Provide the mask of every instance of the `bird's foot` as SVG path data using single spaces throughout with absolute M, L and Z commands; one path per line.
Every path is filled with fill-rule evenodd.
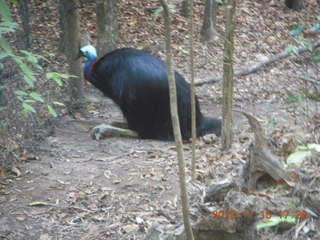
M 99 140 L 103 138 L 107 135 L 109 127 L 112 127 L 109 125 L 102 124 L 100 125 L 99 125 L 95 127 L 90 131 L 90 136 L 91 134 L 92 139 Z
M 107 136 L 108 135 L 127 136 L 132 137 L 136 137 L 138 136 L 137 133 L 129 129 L 125 129 L 109 125 L 101 124 L 103 125 L 99 125 L 93 128 L 90 133 L 91 137 L 96 140 L 99 140 Z

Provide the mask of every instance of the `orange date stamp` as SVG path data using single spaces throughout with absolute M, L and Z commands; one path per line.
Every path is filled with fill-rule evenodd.
M 294 218 L 297 220 L 303 220 L 309 217 L 308 213 L 304 210 L 291 211 L 287 210 L 280 211 L 276 212 L 272 212 L 268 210 L 264 210 L 259 212 L 249 211 L 245 211 L 239 212 L 232 210 L 230 211 L 216 210 L 211 212 L 213 214 L 211 218 L 214 220 L 221 219 L 241 219 L 239 218 L 251 220 L 254 219 L 270 219 L 273 217 L 278 217 L 281 219 L 286 219 L 290 217 Z

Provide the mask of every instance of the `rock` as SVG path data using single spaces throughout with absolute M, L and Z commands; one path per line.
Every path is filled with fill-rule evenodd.
M 135 224 L 129 224 L 131 225 L 126 225 L 122 227 L 123 229 L 126 233 L 135 232 L 139 230 L 139 226 Z

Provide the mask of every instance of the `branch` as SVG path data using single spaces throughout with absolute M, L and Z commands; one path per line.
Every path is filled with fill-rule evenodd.
M 314 84 L 316 84 L 320 85 L 320 78 L 319 78 L 315 80 L 305 78 L 301 78 L 302 80 L 310 82 Z
M 258 63 L 243 70 L 235 71 L 234 76 L 238 77 L 250 74 L 255 72 L 259 70 L 264 67 L 264 66 L 281 59 L 286 58 L 292 55 L 292 52 L 291 52 L 284 51 L 279 54 L 264 61 Z M 221 77 L 217 77 L 219 78 L 215 78 L 203 81 L 204 82 L 199 82 L 194 85 L 198 86 L 201 86 L 205 84 L 217 82 L 221 81 L 224 79 Z M 309 48 L 307 47 L 303 47 L 305 48 L 299 48 L 299 54 L 309 51 Z M 312 47 L 312 49 L 314 49 L 320 46 L 320 40 L 318 40 Z
M 170 11 L 166 0 L 160 0 L 161 4 L 163 8 L 165 24 L 165 34 L 166 50 L 167 66 L 167 70 L 169 86 L 170 106 L 172 121 L 173 131 L 177 149 L 178 161 L 179 171 L 180 189 L 182 208 L 184 224 L 186 236 L 188 240 L 194 240 L 194 238 L 190 221 L 189 201 L 188 198 L 186 177 L 182 143 L 180 126 L 179 121 L 177 99 L 177 95 L 173 65 L 173 61 L 171 49 L 171 22 Z
M 259 178 L 265 174 L 267 174 L 272 177 L 275 181 L 284 180 L 286 179 L 286 166 L 283 160 L 274 154 L 270 148 L 268 142 L 263 133 L 262 127 L 258 120 L 253 116 L 245 112 L 236 110 L 236 112 L 242 113 L 248 120 L 253 132 L 254 132 L 255 138 L 252 144 L 249 148 L 249 156 L 248 160 L 245 164 L 241 170 L 241 177 L 242 187 L 250 191 L 252 191 L 256 189 L 257 182 Z

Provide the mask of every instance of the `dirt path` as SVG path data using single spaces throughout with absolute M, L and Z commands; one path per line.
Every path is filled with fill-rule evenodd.
M 152 224 L 165 225 L 176 224 L 181 221 L 178 178 L 178 170 L 173 142 L 166 142 L 125 138 L 109 138 L 99 141 L 91 140 L 88 133 L 89 129 L 95 124 L 90 121 L 73 120 L 65 117 L 57 128 L 54 136 L 49 137 L 43 147 L 43 151 L 38 153 L 39 160 L 32 161 L 21 166 L 22 177 L 12 179 L 8 185 L 2 190 L 5 194 L 0 197 L 0 239 L 43 239 L 144 239 L 147 230 Z M 210 164 L 209 158 L 219 151 L 217 146 L 205 144 L 199 140 L 197 147 L 197 154 L 199 165 L 198 171 L 199 179 L 204 179 L 207 173 L 216 168 L 221 170 L 226 163 L 213 160 Z M 97 110 L 91 112 L 101 114 L 95 118 L 93 122 L 103 122 L 99 116 L 109 117 L 113 120 L 122 120 L 118 109 L 108 100 L 103 100 L 102 105 L 105 111 Z M 270 119 L 275 116 L 279 116 L 285 113 L 274 105 L 260 105 L 258 112 Z M 238 133 L 248 129 L 248 125 L 243 118 L 236 114 Z M 189 164 L 189 156 L 190 144 L 185 144 L 187 161 Z M 233 163 L 232 167 L 237 170 L 241 165 L 240 159 Z M 33 207 L 28 205 L 37 202 L 42 202 Z M 245 158 L 245 147 L 240 154 Z M 94 104 L 98 104 L 101 99 L 96 99 Z M 248 138 L 244 146 L 251 142 Z M 210 106 L 203 106 L 206 111 Z
M 137 217 L 143 217 L 155 215 L 160 203 L 164 204 L 166 200 L 173 201 L 172 196 L 177 197 L 178 189 L 176 169 L 173 157 L 171 163 L 165 162 L 161 154 L 165 151 L 174 156 L 171 143 L 162 142 L 144 141 L 133 139 L 107 139 L 99 142 L 91 140 L 87 132 L 78 130 L 84 125 L 65 122 L 57 129 L 56 136 L 48 138 L 49 147 L 47 152 L 42 153 L 39 161 L 33 161 L 22 166 L 21 171 L 24 176 L 13 180 L 9 185 L 8 192 L 1 199 L 1 206 L 0 235 L 12 239 L 98 239 L 102 232 L 113 235 L 120 231 L 119 226 L 128 226 L 127 232 L 139 229 L 138 225 L 132 225 Z M 40 207 L 27 207 L 31 202 L 46 202 L 49 205 Z
M 146 231 L 153 225 L 173 226 L 179 224 L 182 218 L 180 209 L 178 171 L 173 143 L 156 141 L 121 138 L 110 138 L 99 141 L 91 140 L 87 131 L 95 124 L 88 122 L 74 121 L 66 116 L 57 127 L 54 135 L 48 138 L 41 145 L 42 151 L 35 154 L 39 159 L 18 166 L 23 176 L 0 180 L 0 239 L 21 240 L 114 239 L 145 239 Z M 281 52 L 291 43 L 288 33 L 292 24 L 306 23 L 306 30 L 314 25 L 319 14 L 319 7 L 315 1 L 309 1 L 306 8 L 299 12 L 293 12 L 285 8 L 282 1 L 265 1 L 257 2 L 239 1 L 237 21 L 235 61 L 235 70 L 243 69 Z M 299 96 L 306 87 L 300 78 L 307 73 L 316 77 L 317 69 L 311 66 L 309 57 L 294 56 L 266 67 L 258 73 L 235 79 L 235 97 L 236 107 L 253 113 L 262 119 L 265 126 L 275 124 L 280 129 L 304 128 L 300 123 L 294 127 L 295 119 L 290 118 L 281 108 L 285 97 L 290 93 Z M 235 114 L 236 132 L 233 148 L 230 152 L 221 154 L 218 148 L 219 144 L 209 146 L 199 139 L 197 146 L 198 180 L 205 185 L 216 176 L 226 177 L 236 173 L 246 159 L 247 149 L 252 139 L 252 134 L 245 119 L 240 114 Z M 149 44 L 163 45 L 163 27 L 153 10 L 158 8 L 157 1 L 119 1 L 121 12 L 119 16 L 120 46 L 131 47 L 140 47 Z M 31 21 L 36 23 L 31 32 L 35 50 L 40 53 L 44 50 L 55 52 L 57 47 L 59 26 L 57 22 L 58 10 L 57 4 L 38 1 L 30 1 Z M 198 41 L 196 48 L 196 70 L 198 79 L 214 78 L 222 73 L 223 37 L 213 45 L 203 45 Z M 177 68 L 187 78 L 189 71 L 189 56 L 181 50 L 189 48 L 187 21 L 175 15 L 175 27 L 174 48 Z M 90 121 L 98 122 L 122 120 L 119 110 L 109 101 L 101 98 L 91 92 L 90 100 L 93 104 L 90 111 Z M 207 115 L 221 116 L 219 109 L 212 109 L 212 105 L 220 106 L 222 95 L 222 83 L 197 88 L 202 107 Z M 82 1 L 81 13 L 83 32 L 95 37 L 95 22 L 94 5 L 89 1 Z M 223 36 L 225 7 L 219 7 L 217 22 L 219 35 Z M 196 8 L 197 17 L 196 21 L 197 31 L 201 30 L 203 6 L 199 1 Z M 56 65 L 59 72 L 66 72 L 63 59 L 59 56 L 50 63 Z M 185 144 L 186 162 L 188 168 L 190 144 Z M 45 11 L 39 11 L 39 5 L 48 5 Z M 48 25 L 53 32 L 48 39 Z M 257 105 L 255 110 L 251 105 L 251 101 Z M 164 51 L 159 55 L 164 59 Z M 39 20 L 45 24 L 38 24 Z M 33 202 L 36 206 L 30 207 Z

